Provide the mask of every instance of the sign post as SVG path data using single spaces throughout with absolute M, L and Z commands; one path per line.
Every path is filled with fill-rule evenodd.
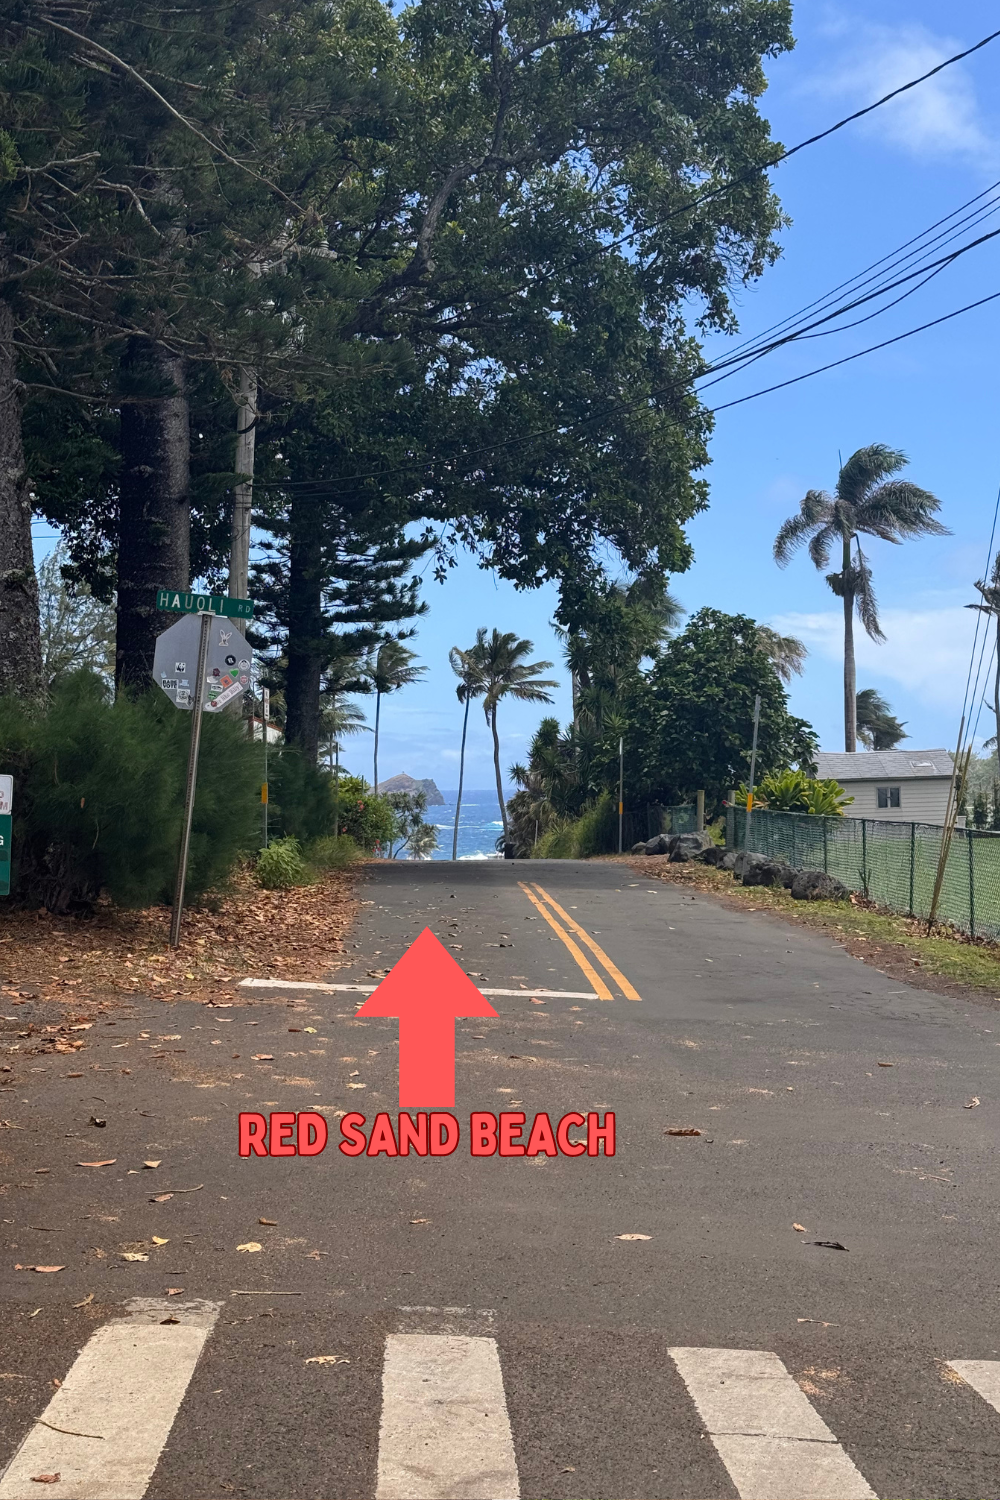
M 179 945 L 197 778 L 203 711 L 218 712 L 249 686 L 251 667 L 250 647 L 240 631 L 229 620 L 252 618 L 253 604 L 250 600 L 163 589 L 156 594 L 156 608 L 185 616 L 157 637 L 152 676 L 178 709 L 193 711 L 181 838 L 170 931 L 170 944 L 175 950 Z M 196 658 L 196 670 L 192 673 L 188 661 Z
M 750 770 L 749 788 L 747 798 L 746 814 L 744 836 L 744 849 L 749 852 L 750 829 L 753 805 L 759 724 L 761 705 L 761 698 L 758 693 L 755 698 L 754 710 L 753 733 Z
M 200 635 L 198 651 L 195 700 L 193 711 L 185 796 L 182 836 L 175 889 L 170 935 L 170 947 L 179 948 L 181 923 L 199 757 L 205 682 L 210 636 L 211 618 L 206 612 L 200 622 Z
M 13 776 L 0 774 L 0 895 L 9 895 L 10 890 Z

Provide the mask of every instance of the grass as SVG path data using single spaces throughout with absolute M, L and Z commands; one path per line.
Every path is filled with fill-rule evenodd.
M 905 956 L 925 974 L 933 974 L 968 987 L 988 991 L 1000 999 L 1000 944 L 973 940 L 958 931 L 939 927 L 928 937 L 925 922 L 884 912 L 855 897 L 848 903 L 794 901 L 784 889 L 764 887 L 744 887 L 727 872 L 693 864 L 668 865 L 646 859 L 632 865 L 643 874 L 721 894 L 750 910 L 771 910 L 805 925 L 846 938 L 850 944 L 892 945 L 905 951 Z

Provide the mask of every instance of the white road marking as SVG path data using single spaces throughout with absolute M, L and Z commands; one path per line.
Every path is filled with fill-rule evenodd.
M 267 979 L 247 978 L 239 981 L 238 988 L 242 990 L 263 991 L 301 991 L 325 993 L 347 992 L 367 995 L 373 993 L 378 986 L 344 983 L 340 984 Z M 516 989 L 481 988 L 480 993 L 485 996 L 516 997 L 521 996 L 555 998 L 590 999 L 595 1000 L 599 997 L 593 992 L 571 992 L 541 988 L 524 987 Z
M 137 1299 L 129 1304 L 130 1314 L 99 1327 L 80 1352 L 59 1389 L 0 1479 L 0 1500 L 22 1500 L 42 1493 L 50 1500 L 142 1500 L 148 1486 L 198 1360 L 219 1311 L 220 1303 L 192 1302 L 178 1305 L 173 1299 Z M 58 1483 L 40 1485 L 32 1482 L 36 1475 L 60 1473 Z M 166 1317 L 178 1318 L 179 1323 L 162 1324 Z
M 762 1351 L 686 1348 L 671 1348 L 670 1353 L 742 1500 L 876 1500 L 872 1490 L 775 1353 Z
M 950 1367 L 986 1401 L 996 1410 L 1000 1412 L 1000 1361 L 988 1360 L 953 1360 L 948 1362 Z
M 376 1500 L 518 1500 L 519 1484 L 497 1346 L 494 1338 L 436 1334 L 402 1333 L 387 1336 L 384 1365 Z

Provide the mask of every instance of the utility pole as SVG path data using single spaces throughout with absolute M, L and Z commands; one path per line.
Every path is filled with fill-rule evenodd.
M 744 849 L 749 851 L 749 841 L 755 780 L 755 773 L 761 700 L 758 693 L 755 698 L 754 713 L 754 719 L 749 788 L 747 802 L 744 844 Z
M 269 795 L 268 780 L 268 732 L 269 710 L 269 687 L 263 686 L 261 691 L 262 703 L 262 722 L 264 766 L 264 781 L 262 789 L 263 815 L 263 847 L 268 848 L 268 799 Z
M 618 850 L 619 856 L 623 851 L 623 737 L 620 737 L 619 746 L 619 788 L 618 811 Z
M 252 512 L 252 501 L 257 415 L 258 384 L 255 369 L 243 366 L 240 371 L 240 389 L 237 413 L 237 435 L 235 469 L 237 473 L 247 477 L 235 487 L 232 524 L 229 578 L 229 597 L 246 598 L 249 593 L 249 558 Z

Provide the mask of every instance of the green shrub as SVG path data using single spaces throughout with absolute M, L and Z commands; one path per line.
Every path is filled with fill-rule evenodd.
M 370 852 L 378 845 L 383 847 L 391 845 L 397 829 L 396 813 L 385 796 L 374 793 L 362 777 L 341 775 L 339 787 L 340 809 L 340 833 L 349 835 L 361 850 Z M 331 787 L 331 797 L 335 794 Z
M 532 858 L 578 858 L 576 831 L 576 824 L 568 819 L 560 819 L 554 823 L 540 837 L 532 852 Z
M 259 853 L 255 872 L 258 882 L 264 889 L 285 889 L 306 883 L 307 872 L 298 840 L 290 836 L 273 841 Z
M 304 850 L 304 857 L 308 866 L 320 872 L 346 868 L 357 860 L 362 853 L 355 841 L 350 835 L 343 834 L 338 838 L 330 836 L 312 841 Z
M 121 906 L 138 907 L 172 899 L 180 840 L 191 721 L 160 693 L 151 691 L 136 698 L 123 693 L 112 704 L 106 683 L 94 673 L 82 670 L 60 679 L 45 706 L 34 708 L 11 698 L 0 702 L 0 770 L 14 775 L 12 897 L 25 904 L 43 904 L 57 913 L 86 908 L 103 892 Z M 259 837 L 262 747 L 246 740 L 240 720 L 222 713 L 205 718 L 187 878 L 188 898 L 194 899 L 225 882 L 237 860 L 253 849 Z
M 610 793 L 604 792 L 592 806 L 584 810 L 575 827 L 577 857 L 585 858 L 597 854 L 617 851 L 617 832 L 618 828 L 617 805 Z
M 304 759 L 295 747 L 285 746 L 269 761 L 269 823 L 280 836 L 296 839 L 302 844 L 332 835 L 334 831 L 333 777 L 330 772 Z

